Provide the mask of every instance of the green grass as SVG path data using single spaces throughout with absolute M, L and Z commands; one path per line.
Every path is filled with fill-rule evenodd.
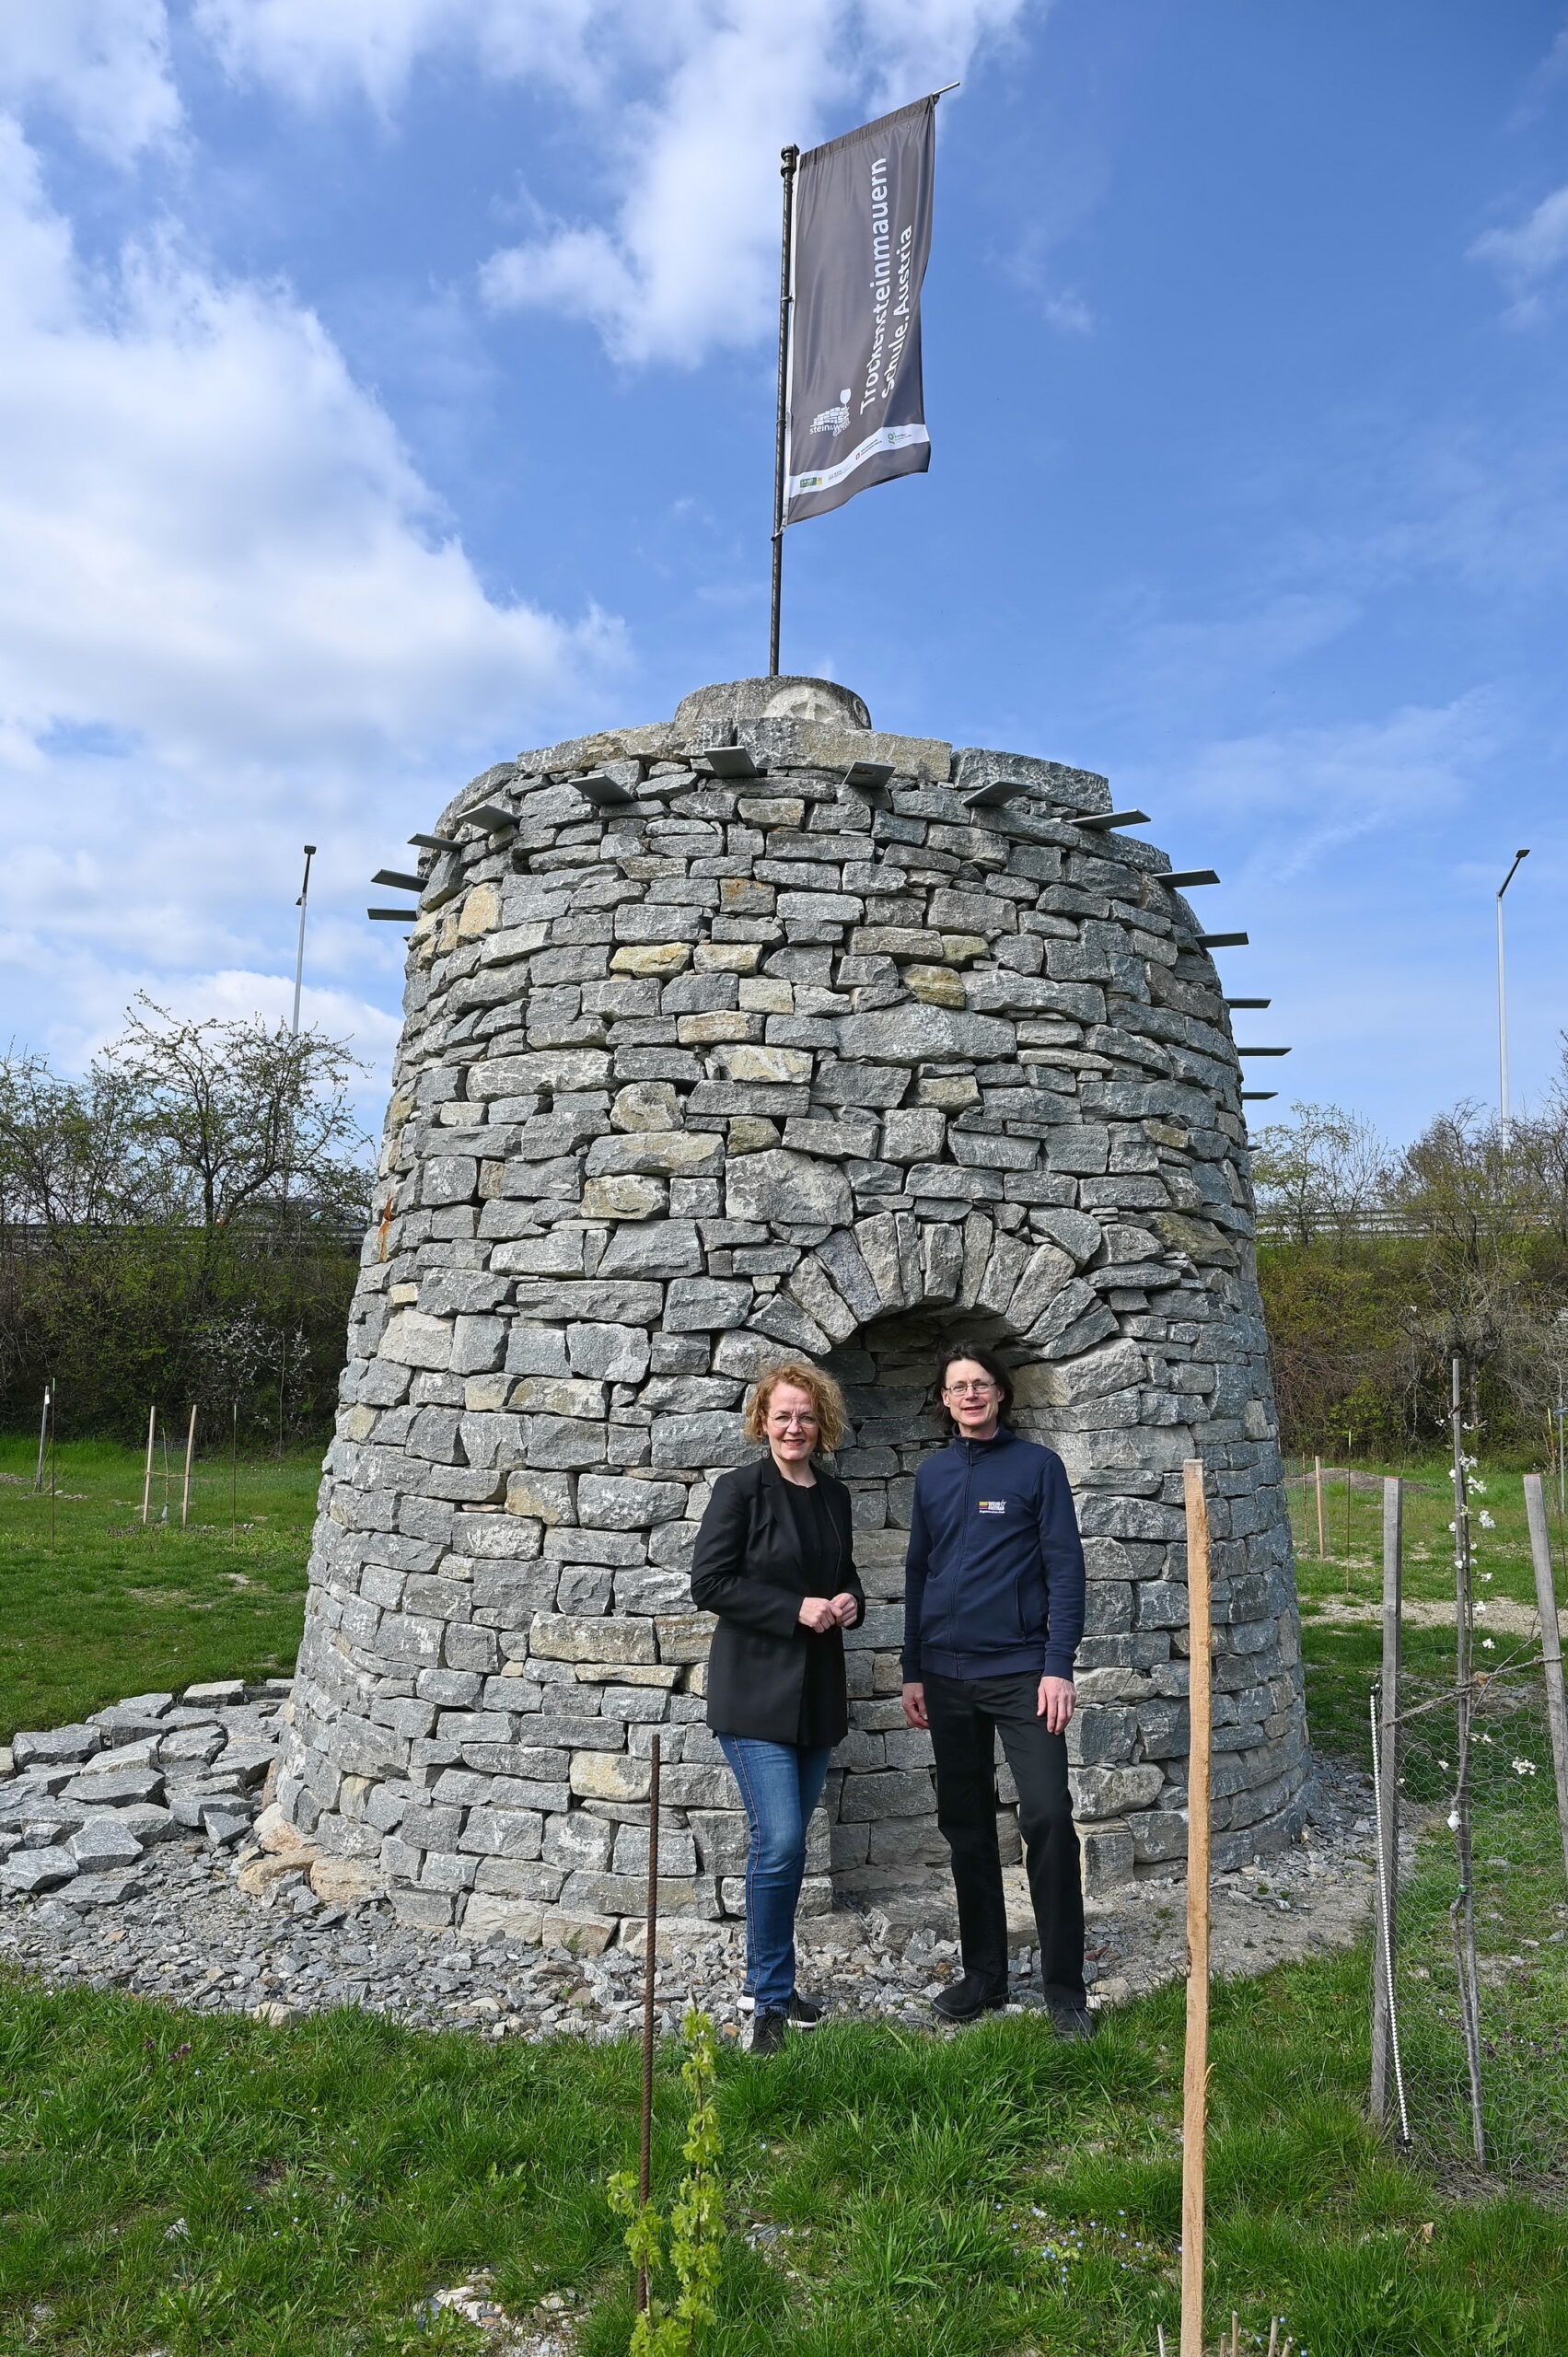
M 1287 1494 L 1296 1546 L 1298 1589 L 1306 1608 L 1345 1600 L 1369 1606 L 1381 1596 L 1383 1501 L 1380 1491 L 1345 1485 L 1343 1456 L 1334 1459 L 1338 1480 L 1324 1476 L 1326 1557 L 1319 1557 L 1311 1460 L 1306 1460 L 1307 1482 L 1303 1488 L 1300 1458 L 1291 1458 Z M 1435 1458 L 1408 1465 L 1355 1460 L 1354 1473 L 1403 1476 L 1403 1587 L 1407 1598 L 1454 1602 L 1453 1538 L 1448 1527 L 1454 1517 L 1451 1468 Z M 1472 1546 L 1478 1598 L 1515 1601 L 1534 1608 L 1535 1591 L 1520 1472 L 1486 1469 L 1480 1474 L 1484 1489 L 1472 1498 Z M 1546 1481 L 1549 1515 L 1562 1587 L 1562 1567 L 1568 1533 L 1556 1513 L 1556 1480 Z M 1495 1527 L 1487 1529 L 1478 1517 L 1489 1514 Z
M 0 1743 L 17 1729 L 57 1725 L 126 1695 L 222 1677 L 285 1675 L 293 1666 L 302 1617 L 307 1558 L 319 1479 L 319 1454 L 238 1466 L 237 1516 L 227 1458 L 196 1459 L 188 1527 L 180 1527 L 181 1455 L 170 1452 L 168 1524 L 158 1519 L 167 1494 L 162 1455 L 157 1461 L 148 1527 L 141 1525 L 144 1456 L 109 1443 L 66 1443 L 56 1453 L 54 1498 L 33 1491 L 37 1442 L 4 1436 L 0 1453 Z
M 0 2348 L 68 2357 L 332 2357 L 480 2347 L 468 2327 L 421 2328 L 422 2297 L 483 2267 L 514 2313 L 553 2288 L 583 2295 L 582 2357 L 622 2357 L 630 2324 L 627 2279 L 603 2181 L 635 2156 L 637 2066 L 633 2049 L 491 2044 L 343 2013 L 275 2032 L 246 2021 L 178 2015 L 120 1995 L 52 1992 L 0 1978 Z M 1280 2311 L 1310 2357 L 1560 2357 L 1568 2345 L 1562 2202 L 1568 2189 L 1568 1918 L 1539 1691 L 1526 1688 L 1483 1715 L 1477 1817 L 1489 2173 L 1472 2167 L 1448 1926 L 1452 1852 L 1440 1824 L 1403 1898 L 1401 2010 L 1415 2149 L 1408 2159 L 1366 2122 L 1366 1947 L 1214 1991 L 1208 2242 L 1214 2328 L 1236 2306 L 1249 2341 Z M 832 2022 L 766 2064 L 726 2051 L 720 2065 L 728 2244 L 714 2357 L 1153 2357 L 1159 2323 L 1174 2347 L 1179 2204 L 1181 1995 L 1174 1988 L 1113 2014 L 1092 2047 L 1059 2046 L 1035 2019 L 989 2021 L 947 2042 L 880 2026 Z M 1307 1621 L 1310 1711 L 1319 1740 L 1364 1759 L 1376 1629 Z M 678 2167 L 682 2101 L 674 2050 L 660 2057 L 655 2173 L 667 2192 Z M 1410 1747 L 1407 1790 L 1434 1799 L 1444 1792 L 1444 1714 L 1435 1712 Z M 1438 1692 L 1453 1640 L 1438 1630 L 1410 1633 L 1411 1689 Z M 291 1578 L 277 1605 L 295 1610 L 310 1482 L 301 1468 Z M 80 1608 L 59 1623 L 63 1655 L 79 1648 Z M 756 2251 L 742 2230 L 760 2221 L 773 2237 Z M 205 1624 L 226 1627 L 232 1588 Z

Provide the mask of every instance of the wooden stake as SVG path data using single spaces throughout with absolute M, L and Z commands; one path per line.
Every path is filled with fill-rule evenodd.
M 1401 1654 L 1402 1555 L 1402 1482 L 1390 1477 L 1384 1481 L 1381 1711 L 1379 1735 L 1380 1814 L 1379 1846 L 1383 1867 L 1380 1896 L 1382 1917 L 1373 1946 L 1372 2060 L 1370 2106 L 1373 2119 L 1385 2121 L 1388 2118 L 1391 2030 L 1389 1998 L 1396 1946 L 1399 1805 L 1399 1721 Z
M 49 1456 L 51 1510 L 51 1552 L 55 1550 L 57 1538 L 57 1416 L 51 1414 Z
M 1541 1631 L 1541 1643 L 1559 1817 L 1566 1874 L 1568 1870 L 1568 1698 L 1565 1694 L 1563 1661 L 1543 1485 L 1540 1475 L 1526 1475 L 1524 1488 Z
M 1315 1481 L 1318 1558 L 1326 1561 L 1327 1554 L 1324 1493 L 1321 1457 L 1314 1458 L 1314 1478 Z
M 655 2022 L 661 1754 L 661 1737 L 656 1730 L 652 1741 L 648 1866 L 645 1913 L 646 1945 L 645 1949 L 640 2165 L 640 2199 L 645 2210 L 650 2196 Z M 636 2298 L 637 2313 L 645 2313 L 649 2302 L 646 2267 L 638 2270 Z
M 192 1461 L 197 1413 L 196 1404 L 192 1402 L 190 1414 L 183 1473 L 181 1513 L 181 1527 L 187 1527 L 188 1521 Z
M 1184 1461 L 1190 1641 L 1191 1725 L 1188 1784 L 1189 1829 L 1187 1898 L 1188 1970 L 1183 2113 L 1180 2357 L 1202 2357 L 1204 2272 L 1204 2200 L 1209 1984 L 1211 1759 L 1212 1753 L 1212 1638 L 1208 1520 L 1202 1461 L 1196 1458 Z
M 150 1409 L 145 1457 L 144 1489 L 141 1515 L 143 1527 L 146 1527 L 149 1515 L 151 1481 L 156 1434 L 157 1411 L 155 1403 Z
M 231 1529 L 237 1532 L 238 1523 L 238 1405 L 237 1398 L 232 1403 L 231 1421 Z

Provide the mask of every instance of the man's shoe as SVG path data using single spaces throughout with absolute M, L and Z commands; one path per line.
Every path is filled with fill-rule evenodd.
M 795 1992 L 784 2010 L 790 2024 L 797 2028 L 807 2029 L 815 2027 L 823 2017 L 826 2010 L 823 2004 Z M 755 1996 L 747 1991 L 738 1999 L 738 2008 L 744 2014 L 754 2014 L 756 2007 Z
M 1086 2041 L 1094 2038 L 1098 2031 L 1098 2017 L 1086 2006 L 1075 2006 L 1060 2001 L 1048 2001 L 1048 2010 L 1057 2037 L 1067 2041 Z
M 787 2023 L 787 2015 L 781 2010 L 760 2011 L 755 2014 L 749 2044 L 749 2051 L 756 2055 L 773 2055 L 779 2053 L 784 2044 Z
M 1008 2001 L 1005 1987 L 999 1991 L 974 1973 L 967 1971 L 956 1984 L 940 1991 L 932 2001 L 935 2011 L 947 2020 L 959 2022 L 976 2019 L 986 2012 L 1003 2009 Z

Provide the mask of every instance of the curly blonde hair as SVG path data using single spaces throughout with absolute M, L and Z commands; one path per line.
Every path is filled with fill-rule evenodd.
M 836 1452 L 847 1431 L 848 1416 L 842 1394 L 833 1379 L 807 1363 L 787 1361 L 772 1367 L 760 1377 L 748 1400 L 744 1416 L 744 1431 L 749 1439 L 765 1443 L 767 1417 L 772 1394 L 781 1384 L 798 1388 L 809 1397 L 819 1427 L 818 1449 L 830 1454 Z

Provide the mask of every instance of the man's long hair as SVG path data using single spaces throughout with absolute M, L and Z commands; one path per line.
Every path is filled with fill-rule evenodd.
M 942 1399 L 948 1369 L 955 1362 L 967 1361 L 978 1364 L 999 1387 L 1002 1395 L 999 1417 L 1001 1422 L 1009 1423 L 1014 1397 L 1014 1384 L 1011 1372 L 994 1350 L 984 1344 L 961 1337 L 942 1345 L 936 1357 L 935 1387 L 938 1402 L 947 1414 L 950 1430 L 956 1434 L 959 1429 Z

